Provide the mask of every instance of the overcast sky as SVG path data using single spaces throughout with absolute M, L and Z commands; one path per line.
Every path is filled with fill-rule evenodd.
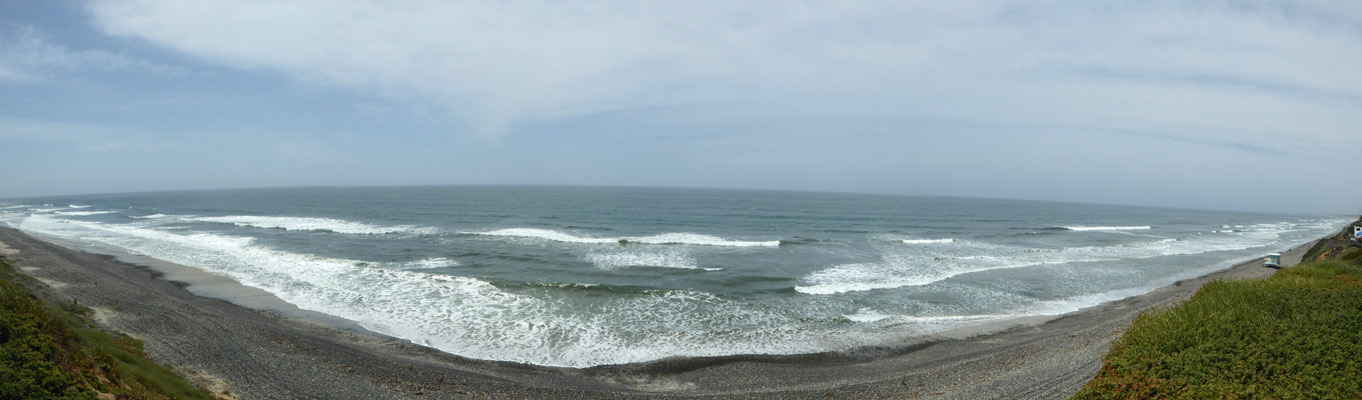
M 1280 212 L 1353 213 L 1362 210 L 1362 1 L 988 1 L 324 1 L 159 0 L 0 1 L 0 197 L 209 188 L 314 185 L 531 184 L 714 187 L 990 197 Z

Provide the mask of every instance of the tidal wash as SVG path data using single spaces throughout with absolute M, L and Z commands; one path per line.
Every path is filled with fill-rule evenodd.
M 817 193 L 691 189 L 485 186 L 481 187 L 298 188 L 101 195 L 0 201 L 0 221 L 31 234 L 103 252 L 144 256 L 196 268 L 265 290 L 299 307 L 353 320 L 369 329 L 466 357 L 572 367 L 638 362 L 676 356 L 809 353 L 906 342 L 949 329 L 1028 316 L 1061 314 L 1147 291 L 1321 237 L 1349 221 L 1341 217 L 1256 214 L 1002 200 Z

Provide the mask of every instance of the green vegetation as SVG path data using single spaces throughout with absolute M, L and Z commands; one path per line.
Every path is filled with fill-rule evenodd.
M 1109 353 L 1098 376 L 1073 397 L 1077 399 L 1286 399 L 1293 398 L 1362 399 L 1362 317 L 1362 250 L 1339 243 L 1329 248 L 1316 247 L 1311 253 L 1325 259 L 1283 269 L 1265 280 L 1211 281 L 1186 302 L 1168 309 L 1146 312 L 1137 319 Z
M 212 399 L 209 395 L 166 368 L 149 360 L 142 351 L 140 341 L 123 335 L 113 336 L 98 330 L 82 315 L 89 311 L 73 305 L 47 306 L 19 282 L 26 278 L 14 272 L 7 263 L 0 261 L 0 400 L 15 399 L 95 399 L 100 397 L 124 399 Z

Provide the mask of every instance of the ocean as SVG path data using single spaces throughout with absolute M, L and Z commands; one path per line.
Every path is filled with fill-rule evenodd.
M 106 253 L 144 256 L 201 269 L 267 291 L 297 307 L 349 319 L 368 329 L 465 357 L 553 366 L 580 367 L 648 361 L 677 356 L 696 357 L 747 354 L 800 354 L 909 343 L 946 331 L 1033 316 L 1058 315 L 1145 292 L 1323 237 L 1352 219 L 1340 216 L 1284 215 L 988 199 L 708 189 L 496 186 L 450 186 L 442 187 L 324 187 L 196 191 L 31 198 L 0 200 L 0 222 L 34 235 Z

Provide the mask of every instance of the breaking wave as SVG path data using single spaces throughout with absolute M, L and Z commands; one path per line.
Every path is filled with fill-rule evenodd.
M 695 257 L 686 252 L 680 251 L 666 251 L 664 252 L 627 252 L 593 253 L 586 255 L 585 258 L 600 268 L 607 269 L 630 267 L 651 267 L 685 269 L 701 269 Z
M 906 244 L 941 244 L 952 243 L 956 240 L 952 238 L 946 238 L 944 239 L 903 239 L 902 242 Z
M 822 295 L 928 285 L 965 274 L 991 270 L 1028 267 L 1038 265 L 1148 258 L 1172 255 L 1196 254 L 1217 251 L 1246 249 L 1271 243 L 1275 240 L 1275 232 L 1261 240 L 1241 240 L 1231 241 L 1166 239 L 1117 245 L 1046 249 L 991 244 L 971 241 L 956 242 L 956 246 L 930 248 L 917 247 L 907 251 L 888 251 L 878 261 L 843 264 L 810 273 L 800 280 L 804 283 L 794 288 L 800 293 Z
M 1138 230 L 1150 230 L 1152 226 L 1064 226 L 1056 228 L 1072 231 L 1115 231 Z
M 579 367 L 645 361 L 676 355 L 703 357 L 745 353 L 792 354 L 826 350 L 828 337 L 840 338 L 833 351 L 867 341 L 854 332 L 827 330 L 812 333 L 795 318 L 760 307 L 692 290 L 646 290 L 638 292 L 617 292 L 569 307 L 580 298 L 564 297 L 563 291 L 517 293 L 505 290 L 485 279 L 422 272 L 422 268 L 452 265 L 453 260 L 434 258 L 392 265 L 397 268 L 374 268 L 383 264 L 286 252 L 259 245 L 251 238 L 208 233 L 176 233 L 132 225 L 103 224 L 38 215 L 26 219 L 21 226 L 25 230 L 96 243 L 228 276 L 246 285 L 261 288 L 298 307 L 347 318 L 375 331 L 466 357 L 568 367 Z M 725 327 L 719 336 L 712 327 Z
M 293 231 L 326 231 L 345 234 L 362 234 L 371 235 L 405 233 L 420 234 L 432 234 L 438 231 L 434 228 L 407 225 L 395 226 L 383 226 L 331 218 L 294 217 L 256 216 L 222 216 L 218 217 L 202 217 L 186 218 L 186 220 L 193 221 L 234 224 L 240 226 L 245 226 L 268 229 L 281 229 Z
M 638 244 L 661 245 L 687 245 L 733 247 L 776 247 L 780 245 L 780 241 L 752 241 L 732 240 L 714 236 L 691 233 L 666 233 L 657 235 L 641 237 L 599 237 L 579 236 L 554 230 L 534 228 L 509 228 L 483 232 L 460 232 L 466 234 L 488 236 L 534 239 L 567 243 L 590 244 L 615 244 L 619 245 Z
M 131 216 L 131 218 L 144 219 L 153 219 L 166 218 L 170 215 L 156 213 L 158 214 L 154 214 L 142 216 Z
M 86 216 L 108 214 L 116 213 L 118 211 L 56 211 L 55 214 L 65 215 L 70 216 Z

